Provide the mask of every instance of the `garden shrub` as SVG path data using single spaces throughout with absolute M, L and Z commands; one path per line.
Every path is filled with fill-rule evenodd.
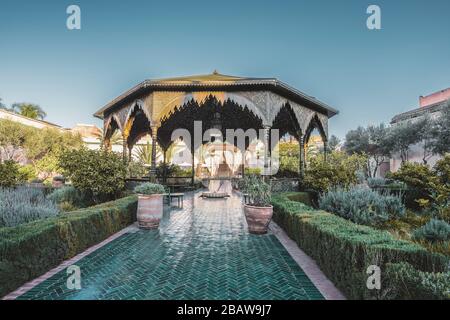
M 350 156 L 342 152 L 333 152 L 328 155 L 327 161 L 324 161 L 323 156 L 316 156 L 311 158 L 308 165 L 303 182 L 305 188 L 314 190 L 322 193 L 323 192 L 327 191 L 333 187 L 340 186 L 347 188 L 358 183 L 358 179 L 357 172 L 363 168 L 366 161 L 365 157 L 355 154 Z
M 146 182 L 148 183 L 143 183 L 139 185 L 134 188 L 134 192 L 138 194 L 150 195 L 157 194 L 163 194 L 166 192 L 164 186 L 159 184 L 152 183 Z
M 437 272 L 439 273 L 424 272 L 416 269 L 408 263 L 388 263 L 382 278 L 382 286 L 388 293 L 387 299 L 403 299 L 410 300 L 414 299 L 427 300 L 439 300 L 450 299 L 450 272 Z
M 428 223 L 421 227 L 417 229 L 413 232 L 413 240 L 426 240 L 432 242 L 441 241 L 445 241 L 450 240 L 450 224 L 444 221 L 436 219 L 431 219 Z
M 405 212 L 405 208 L 400 197 L 388 195 L 383 195 L 370 189 L 360 188 L 355 187 L 348 190 L 337 188 L 326 193 L 320 196 L 319 201 L 319 207 L 323 210 L 334 213 L 344 218 L 359 224 L 371 225 L 375 225 L 391 219 L 403 216 Z
M 18 187 L 16 188 L 0 189 L 0 227 L 13 227 L 21 224 L 40 219 L 58 215 L 59 211 L 56 205 L 45 197 L 43 190 L 37 188 L 25 187 Z
M 261 175 L 262 170 L 261 169 L 261 168 L 256 167 L 254 168 L 244 168 L 244 175 Z
M 91 199 L 86 193 L 79 190 L 72 186 L 65 186 L 55 190 L 47 196 L 47 198 L 62 207 L 66 208 L 65 212 L 68 209 L 83 208 L 93 204 Z
M 57 266 L 65 260 L 70 258 L 105 239 L 125 227 L 133 223 L 136 219 L 137 198 L 134 196 L 129 197 L 68 213 L 62 213 L 57 217 L 39 220 L 11 228 L 0 228 L 0 297 L 15 289 L 24 283 L 37 277 Z
M 26 178 L 25 174 L 21 173 L 19 165 L 15 162 L 11 160 L 7 160 L 2 163 L 0 161 L 0 188 L 6 188 L 13 187 L 21 183 L 25 182 Z
M 127 177 L 130 178 L 141 178 L 144 176 L 149 174 L 149 169 L 148 169 L 140 162 L 132 160 L 127 163 Z
M 95 150 L 81 149 L 67 151 L 62 153 L 59 159 L 59 165 L 63 171 L 64 175 L 70 179 L 74 187 L 91 196 L 94 202 L 99 203 L 104 201 L 113 199 L 118 197 L 125 186 L 125 179 L 127 171 L 126 165 L 120 155 L 103 150 Z
M 368 290 L 366 286 L 367 277 L 366 270 L 371 265 L 378 265 L 383 271 L 386 264 L 390 262 L 408 262 L 416 269 L 427 272 L 441 272 L 447 269 L 448 258 L 442 255 L 429 252 L 421 246 L 407 241 L 395 239 L 389 232 L 375 229 L 370 227 L 356 224 L 350 221 L 324 211 L 313 210 L 299 202 L 290 201 L 286 194 L 273 195 L 272 202 L 274 209 L 274 219 L 286 232 L 309 256 L 313 258 L 327 277 L 350 299 L 365 299 L 377 297 L 376 290 Z
M 387 179 L 380 177 L 369 177 L 367 180 L 368 186 L 372 188 L 377 187 L 382 187 L 387 185 L 388 183 Z

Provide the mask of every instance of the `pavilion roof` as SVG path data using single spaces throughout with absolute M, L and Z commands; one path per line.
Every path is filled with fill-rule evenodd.
M 145 80 L 113 100 L 95 113 L 94 117 L 103 118 L 104 112 L 119 105 L 124 102 L 145 92 L 171 90 L 193 91 L 208 90 L 214 91 L 215 90 L 221 91 L 234 90 L 264 90 L 273 91 L 294 101 L 303 104 L 311 105 L 331 117 L 337 114 L 337 110 L 320 101 L 314 97 L 308 95 L 286 84 L 275 78 L 259 78 L 243 77 L 220 74 L 216 70 L 212 74 L 177 77 Z

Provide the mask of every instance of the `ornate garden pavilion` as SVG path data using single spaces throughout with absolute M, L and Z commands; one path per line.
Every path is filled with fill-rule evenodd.
M 96 112 L 94 116 L 104 120 L 104 145 L 108 147 L 111 136 L 118 129 L 123 137 L 123 150 L 124 160 L 128 157 L 134 144 L 142 137 L 148 134 L 157 142 L 165 154 L 172 142 L 172 133 L 175 129 L 184 128 L 194 137 L 194 121 L 202 121 L 202 136 L 209 128 L 219 128 L 222 132 L 223 137 L 226 137 L 225 129 L 263 130 L 265 136 L 269 138 L 271 130 L 278 129 L 280 137 L 287 133 L 295 137 L 300 144 L 299 153 L 299 176 L 301 177 L 305 168 L 305 145 L 314 129 L 318 130 L 326 147 L 328 136 L 328 119 L 339 112 L 313 97 L 307 95 L 274 78 L 251 78 L 223 75 L 216 72 L 208 75 L 192 76 L 143 81 L 118 97 Z M 156 144 L 153 142 L 150 176 L 156 178 Z M 196 149 L 200 147 L 192 138 L 190 144 L 193 158 Z M 195 175 L 194 161 L 192 161 L 192 175 Z M 266 154 L 270 154 L 271 148 L 267 147 Z M 217 118 L 220 118 L 220 126 L 217 126 Z M 250 144 L 246 141 L 245 148 Z

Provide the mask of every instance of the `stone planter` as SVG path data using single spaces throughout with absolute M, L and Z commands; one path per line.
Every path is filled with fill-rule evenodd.
M 137 221 L 140 228 L 147 229 L 154 229 L 159 227 L 159 223 L 163 215 L 163 194 L 155 194 L 153 195 L 138 195 Z
M 267 207 L 257 207 L 245 204 L 244 207 L 244 212 L 248 227 L 249 232 L 255 234 L 263 234 L 267 233 L 267 229 L 272 217 L 273 213 L 273 206 Z

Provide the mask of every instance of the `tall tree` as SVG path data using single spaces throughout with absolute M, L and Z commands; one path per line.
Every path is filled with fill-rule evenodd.
M 17 113 L 30 118 L 35 119 L 39 119 L 43 120 L 46 116 L 46 114 L 42 108 L 39 105 L 30 103 L 14 103 L 11 107 L 12 110 Z
M 384 124 L 376 126 L 371 125 L 366 128 L 361 127 L 361 126 L 354 130 L 349 131 L 346 136 L 345 147 L 346 151 L 350 154 L 359 154 L 367 156 L 366 170 L 369 177 L 374 177 L 376 174 L 381 163 L 387 160 L 391 152 L 391 146 L 388 142 L 388 133 L 389 131 Z
M 436 134 L 436 126 L 434 121 L 429 117 L 427 116 L 417 122 L 416 126 L 417 130 L 417 134 L 422 142 L 423 151 L 423 155 L 422 160 L 424 164 L 427 164 L 429 158 L 434 154 L 433 147 L 434 142 Z
M 408 161 L 408 153 L 411 146 L 417 143 L 419 143 L 422 139 L 421 131 L 423 126 L 423 122 L 419 121 L 413 122 L 409 121 L 397 124 L 390 128 L 388 138 L 388 144 L 392 146 L 392 151 L 400 154 L 402 164 Z
M 435 154 L 444 155 L 447 153 L 450 153 L 450 106 L 449 106 L 443 110 L 441 115 L 436 122 L 435 130 L 434 139 L 431 146 L 432 150 Z
M 328 151 L 333 152 L 331 151 L 336 151 L 341 142 L 341 140 L 337 137 L 334 135 L 332 135 L 328 141 Z

